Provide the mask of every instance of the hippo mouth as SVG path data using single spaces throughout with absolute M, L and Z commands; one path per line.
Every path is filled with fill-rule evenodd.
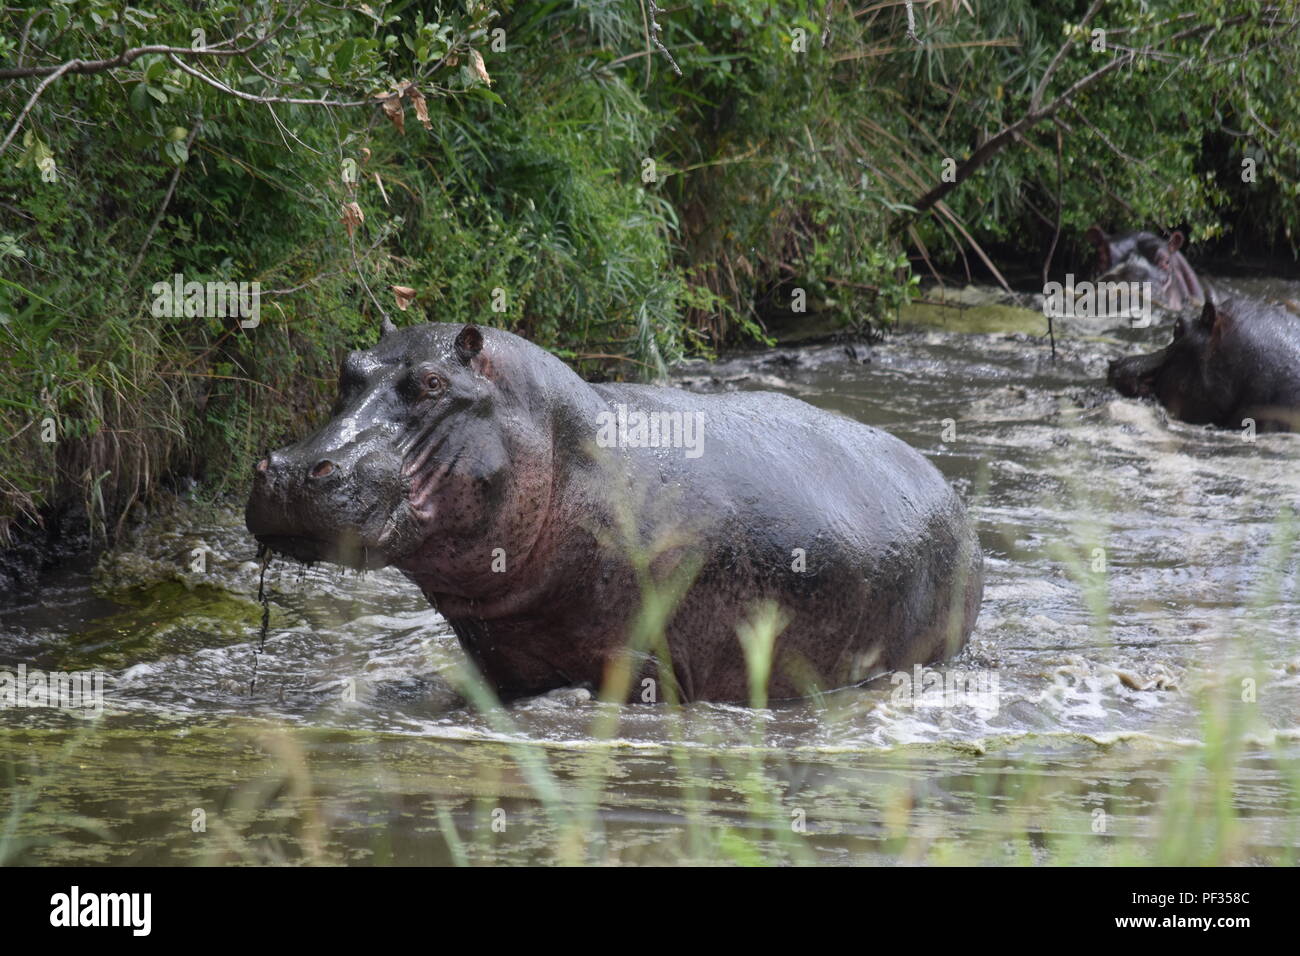
M 1155 391 L 1155 381 L 1163 361 L 1163 352 L 1154 354 L 1114 360 L 1109 363 L 1107 378 L 1109 384 L 1124 396 L 1135 398 L 1151 397 Z
M 339 539 L 328 540 L 306 535 L 288 534 L 256 534 L 255 538 L 261 547 L 305 564 L 324 562 L 343 565 L 358 570 L 376 570 L 390 565 L 394 559 L 382 546 L 368 545 L 352 534 Z

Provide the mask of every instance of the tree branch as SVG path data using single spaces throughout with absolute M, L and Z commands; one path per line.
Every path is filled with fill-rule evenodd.
M 177 58 L 175 54 L 168 54 L 169 59 L 184 72 L 224 93 L 246 101 L 261 104 L 283 104 L 327 106 L 349 108 L 378 104 L 381 100 L 394 98 L 400 94 L 388 94 L 366 100 L 348 101 L 329 100 L 321 98 L 271 97 L 255 95 L 234 89 L 190 66 Z
M 44 77 L 19 115 L 0 147 L 0 155 L 6 151 L 26 116 L 47 87 L 56 80 L 65 75 L 97 73 L 127 65 L 142 56 L 153 53 L 164 53 L 179 65 L 176 55 L 197 56 L 246 56 L 268 41 L 299 13 L 303 3 L 295 7 L 277 24 L 246 47 L 225 50 L 219 48 L 233 42 L 246 34 L 248 27 L 231 39 L 200 49 L 154 45 L 132 48 L 112 58 L 93 60 L 74 59 L 54 66 L 0 68 L 0 79 L 13 79 L 40 76 Z
M 660 39 L 660 34 L 662 30 L 657 18 L 662 12 L 654 0 L 647 0 L 649 8 L 649 29 L 650 37 L 655 47 L 666 56 L 675 74 L 681 76 L 682 72 L 672 55 Z
M 941 182 L 914 203 L 913 217 L 924 213 L 941 200 L 969 175 L 980 168 L 1017 136 L 1043 120 L 1052 116 L 1070 101 L 1078 93 L 1091 86 L 1110 73 L 1133 62 L 1137 55 L 1131 52 L 1114 59 L 1109 63 L 1077 81 L 1047 105 L 1028 113 L 1019 120 L 1004 128 L 979 146 L 971 156 L 957 166 L 954 180 Z
M 24 119 L 31 110 L 46 88 L 71 68 L 76 61 L 71 61 L 62 65 L 62 67 L 46 76 L 36 88 L 20 113 L 0 146 L 0 154 L 4 153 L 16 135 Z
M 226 50 L 212 48 L 196 49 L 163 45 L 153 45 L 138 47 L 127 50 L 115 57 L 96 60 L 75 59 L 55 66 L 12 67 L 0 69 L 0 79 L 15 79 L 40 76 L 71 74 L 92 74 L 125 66 L 142 56 L 150 54 L 172 54 L 228 57 L 245 55 L 263 44 L 270 36 L 270 32 L 246 48 Z
M 59 65 L 43 66 L 0 68 L 0 79 L 13 79 L 47 75 L 55 73 L 90 74 L 128 65 L 141 56 L 153 53 L 224 57 L 245 56 L 259 48 L 284 28 L 290 19 L 300 12 L 304 4 L 300 3 L 286 14 L 281 21 L 246 47 L 226 50 L 221 48 L 247 34 L 248 26 L 234 37 L 199 49 L 161 45 L 148 45 L 129 49 L 115 57 L 97 60 L 75 59 Z
M 1066 55 L 1076 42 L 1075 38 L 1071 37 L 1057 51 L 1033 92 L 1030 99 L 1029 110 L 1031 114 L 1037 111 L 1050 81 Z M 1083 29 L 1096 14 L 1105 0 L 1094 0 L 1079 25 L 1079 29 Z
M 1063 60 L 1065 54 L 1077 41 L 1071 38 L 1056 54 L 1033 92 L 1026 114 L 985 141 L 966 160 L 959 164 L 953 181 L 939 183 L 916 201 L 911 212 L 904 214 L 901 223 L 906 224 L 932 208 L 959 184 L 1023 132 L 1045 119 L 1053 117 L 1064 106 L 1073 105 L 1072 100 L 1080 92 L 1121 67 L 1131 64 L 1141 57 L 1154 57 L 1165 52 L 1150 44 L 1140 47 L 1125 47 L 1112 44 L 1109 48 L 1123 52 L 1109 63 L 1077 81 L 1045 106 L 1039 105 L 1049 82 Z M 1214 24 L 1200 23 L 1178 31 L 1156 42 L 1166 48 L 1180 41 L 1203 35 L 1210 36 L 1226 28 L 1250 21 L 1252 14 L 1238 14 Z M 1094 0 L 1080 25 L 1086 25 L 1100 8 L 1103 0 Z M 1264 8 L 1260 13 L 1276 12 L 1277 8 Z M 1184 19 L 1184 15 L 1161 23 L 1170 23 Z M 1270 27 L 1276 28 L 1279 24 L 1275 22 Z

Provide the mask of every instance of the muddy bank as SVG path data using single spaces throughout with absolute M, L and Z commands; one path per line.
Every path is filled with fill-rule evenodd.
M 73 505 L 65 505 L 60 508 L 46 508 L 38 520 L 28 517 L 20 517 L 7 526 L 4 539 L 0 539 L 0 602 L 14 599 L 39 587 L 42 575 L 71 562 L 92 560 L 94 551 L 90 531 L 90 524 L 83 508 Z

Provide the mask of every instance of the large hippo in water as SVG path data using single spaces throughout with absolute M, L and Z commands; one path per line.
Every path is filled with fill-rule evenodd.
M 777 637 L 767 692 L 773 699 L 793 697 L 945 658 L 964 646 L 982 596 L 982 554 L 962 502 L 921 454 L 889 434 L 779 394 L 751 392 L 707 396 L 661 387 L 589 384 L 551 354 L 503 330 L 440 324 L 395 329 L 388 323 L 376 347 L 345 357 L 332 418 L 316 433 L 257 462 L 246 524 L 262 545 L 301 560 L 400 569 L 450 623 L 464 648 L 498 692 L 512 698 L 572 685 L 601 687 L 615 665 L 630 665 L 632 697 L 663 699 L 669 679 L 682 699 L 745 700 L 751 695 L 739 629 L 764 607 L 778 606 L 784 626 Z M 668 667 L 635 635 L 661 606 Z M 655 604 L 675 587 L 671 605 Z
M 1127 397 L 1154 396 L 1177 418 L 1195 424 L 1209 424 L 1240 429 L 1251 419 L 1261 431 L 1300 431 L 1300 318 L 1276 305 L 1252 299 L 1228 300 L 1217 306 L 1208 296 L 1199 318 L 1190 323 L 1181 317 L 1175 322 L 1171 344 L 1156 352 L 1110 362 L 1108 382 Z
M 1187 306 L 1201 303 L 1206 298 L 1200 281 L 1180 251 L 1184 243 L 1183 233 L 1175 231 L 1167 241 L 1147 231 L 1110 235 L 1095 225 L 1086 230 L 1085 238 L 1095 247 L 1094 281 L 1150 283 L 1155 304 L 1177 312 Z

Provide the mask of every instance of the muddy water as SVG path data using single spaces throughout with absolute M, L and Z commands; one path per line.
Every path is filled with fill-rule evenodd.
M 360 576 L 278 563 L 267 574 L 272 626 L 259 649 L 258 569 L 237 509 L 186 503 L 156 516 L 100 568 L 66 568 L 32 601 L 0 609 L 0 667 L 102 672 L 105 708 L 97 717 L 46 708 L 0 709 L 0 861 L 11 862 L 756 862 L 1290 861 L 1300 840 L 1300 579 L 1294 510 L 1300 499 L 1300 435 L 1244 435 L 1169 422 L 1158 407 L 1116 397 L 1103 386 L 1107 359 L 1165 342 L 1169 317 L 1142 331 L 1083 319 L 1061 323 L 1053 363 L 1039 317 L 1025 310 L 925 311 L 878 347 L 827 345 L 773 351 L 679 370 L 680 385 L 699 390 L 772 388 L 888 429 L 925 452 L 969 501 L 988 560 L 985 600 L 973 642 L 957 660 L 920 677 L 987 693 L 914 696 L 896 679 L 759 712 L 716 704 L 608 709 L 574 694 L 551 695 L 485 718 L 451 689 L 460 653 L 448 628 L 401 576 L 387 571 Z M 1300 283 L 1235 283 L 1250 294 L 1300 299 Z

